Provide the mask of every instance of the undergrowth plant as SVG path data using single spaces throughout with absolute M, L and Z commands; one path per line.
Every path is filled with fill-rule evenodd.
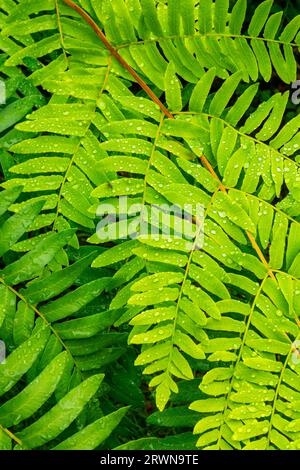
M 0 449 L 152 449 L 279 450 L 300 448 L 300 217 L 300 118 L 290 98 L 290 85 L 296 81 L 300 41 L 300 15 L 288 19 L 272 0 L 263 1 L 253 10 L 253 2 L 221 0 L 11 0 L 0 0 L 0 76 L 6 86 L 6 103 L 0 107 L 0 148 L 2 172 L 0 199 L 0 337 L 7 352 L 0 365 Z M 187 219 L 173 208 L 190 208 Z

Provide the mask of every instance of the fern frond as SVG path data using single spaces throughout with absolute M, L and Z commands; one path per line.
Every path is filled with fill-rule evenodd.
M 110 2 L 106 0 L 99 6 L 96 1 L 91 3 L 98 20 L 104 27 L 105 32 L 110 41 L 116 46 L 127 63 L 162 90 L 164 89 L 164 76 L 169 62 L 173 63 L 177 74 L 189 83 L 197 83 L 205 69 L 215 66 L 218 77 L 224 78 L 240 69 L 244 82 L 256 81 L 260 75 L 266 81 L 270 81 L 273 68 L 284 82 L 289 83 L 296 79 L 296 62 L 292 48 L 299 47 L 299 20 L 298 16 L 283 28 L 282 23 L 281 12 L 271 14 L 272 1 L 267 0 L 258 5 L 247 28 L 246 23 L 247 0 L 238 0 L 229 12 L 229 2 L 210 1 L 202 0 L 196 8 L 194 2 L 168 2 L 162 6 L 153 0 L 143 0 L 136 2 L 133 9 L 130 2 Z
M 209 360 L 225 362 L 224 367 L 214 368 L 203 377 L 201 390 L 210 397 L 192 402 L 191 409 L 205 413 L 206 417 L 201 419 L 195 427 L 194 433 L 201 434 L 197 446 L 214 449 L 296 449 L 298 440 L 297 427 L 298 414 L 294 401 L 297 395 L 297 383 L 299 383 L 299 367 L 293 359 L 296 342 L 299 338 L 299 321 L 297 317 L 297 298 L 294 293 L 299 289 L 299 280 L 283 273 L 276 273 L 276 283 L 264 276 L 245 319 L 234 314 L 231 308 L 222 312 L 228 314 L 222 317 L 221 325 L 212 325 L 211 338 L 207 341 L 206 352 L 212 353 Z M 231 336 L 236 347 L 233 352 L 229 340 Z M 220 330 L 224 331 L 224 339 Z M 238 336 L 234 331 L 240 332 Z
M 299 445 L 299 286 L 300 232 L 299 117 L 289 119 L 289 92 L 262 93 L 258 82 L 269 82 L 275 76 L 287 85 L 297 78 L 296 54 L 299 48 L 299 15 L 288 23 L 273 6 L 273 0 L 262 1 L 249 19 L 246 0 L 231 3 L 227 0 L 180 1 L 124 0 L 113 1 L 27 0 L 0 2 L 0 73 L 7 83 L 8 103 L 1 111 L 0 140 L 4 179 L 0 196 L 0 295 L 0 337 L 8 347 L 7 361 L 0 365 L 0 448 L 95 449 L 119 423 L 128 408 L 111 413 L 111 404 L 102 412 L 96 397 L 105 372 L 112 387 L 109 400 L 143 407 L 141 369 L 155 395 L 158 411 L 146 419 L 148 425 L 178 428 L 179 434 L 171 437 L 134 439 L 116 449 L 166 449 L 199 447 L 203 449 L 297 449 Z
M 65 230 L 58 233 L 54 233 L 43 239 L 32 249 L 1 270 L 0 281 L 1 304 L 0 313 L 0 336 L 7 346 L 7 357 L 0 365 L 0 389 L 1 401 L 0 412 L 1 432 L 4 442 L 1 446 L 11 447 L 11 438 L 20 448 L 29 449 L 40 447 L 49 442 L 57 442 L 57 438 L 82 412 L 97 391 L 104 376 L 103 374 L 93 375 L 86 379 L 82 378 L 83 372 L 102 368 L 122 355 L 125 348 L 113 347 L 118 342 L 119 336 L 112 341 L 97 343 L 98 337 L 93 336 L 113 323 L 117 312 L 101 313 L 63 322 L 57 321 L 78 313 L 80 309 L 100 295 L 104 288 L 107 280 L 103 278 L 85 284 L 59 298 L 56 297 L 73 285 L 95 257 L 94 253 L 58 272 L 47 273 L 47 269 L 54 258 L 74 234 L 74 230 Z M 0 193 L 1 233 L 1 256 L 8 252 L 25 232 L 43 205 L 40 201 L 26 206 L 19 212 L 9 217 L 8 211 L 23 189 L 15 186 Z M 91 423 L 87 422 L 85 428 L 66 439 L 60 437 L 56 449 L 70 449 L 78 446 L 84 449 L 92 449 L 98 446 L 110 433 L 126 413 L 126 408 Z M 89 348 L 86 344 L 80 345 L 65 341 L 74 338 L 94 338 Z M 21 378 L 26 384 L 20 392 L 19 383 Z M 25 286 L 19 290 L 20 284 Z
M 284 213 L 275 210 L 268 202 L 281 192 L 284 183 L 293 190 L 299 165 L 266 143 L 246 134 L 241 135 L 238 130 L 226 122 L 226 118 L 239 120 L 244 118 L 247 131 L 247 112 L 257 87 L 230 107 L 227 107 L 240 80 L 240 74 L 231 76 L 211 98 L 209 94 L 214 74 L 211 70 L 200 80 L 191 97 L 191 109 L 199 109 L 199 118 L 180 113 L 177 119 L 159 119 L 153 109 L 149 126 L 139 119 L 139 113 L 126 121 L 113 121 L 104 127 L 103 131 L 109 140 L 99 145 L 113 155 L 101 160 L 103 172 L 115 169 L 129 173 L 130 177 L 115 180 L 98 186 L 92 194 L 117 208 L 121 205 L 119 197 L 128 195 L 136 209 L 127 222 L 114 222 L 117 235 L 112 238 L 102 228 L 88 240 L 97 243 L 121 238 L 131 225 L 136 232 L 143 223 L 144 206 L 169 202 L 179 207 L 189 203 L 201 203 L 206 211 L 205 220 L 203 253 L 198 251 L 198 237 L 202 236 L 201 226 L 193 243 L 173 236 L 163 237 L 163 227 L 159 224 L 162 235 L 156 239 L 140 237 L 142 245 L 135 247 L 135 242 L 127 242 L 129 250 L 122 253 L 118 247 L 112 249 L 117 256 L 103 254 L 94 261 L 95 266 L 105 266 L 104 257 L 113 262 L 130 256 L 130 249 L 143 260 L 147 260 L 149 276 L 125 287 L 120 298 L 123 306 L 126 298 L 130 305 L 148 308 L 130 321 L 135 326 L 129 341 L 135 344 L 150 344 L 135 363 L 146 366 L 145 373 L 159 373 L 149 384 L 157 387 L 157 401 L 159 408 L 163 409 L 172 391 L 178 391 L 172 376 L 189 379 L 193 377 L 192 370 L 180 350 L 197 359 L 205 357 L 200 343 L 205 341 L 207 316 L 217 320 L 222 318 L 215 299 L 231 299 L 230 284 L 244 286 L 247 293 L 255 292 L 254 284 L 237 274 L 231 274 L 231 270 L 240 271 L 242 267 L 260 279 L 273 268 L 278 270 L 283 267 L 285 244 L 278 245 L 279 236 L 284 241 L 283 231 L 293 233 L 297 228 Z M 269 113 L 277 99 L 279 104 L 264 124 L 269 133 L 268 141 L 277 133 L 278 119 L 282 119 L 282 103 L 286 103 L 286 96 L 279 95 L 267 102 Z M 190 160 L 203 153 L 207 156 L 221 179 L 218 185 L 213 173 Z M 197 108 L 199 91 L 205 85 L 208 98 L 202 100 L 201 108 Z M 173 216 L 171 227 L 181 226 L 182 221 Z M 188 159 L 182 158 L 184 148 L 192 150 Z M 251 117 L 257 128 L 261 123 L 261 116 L 256 120 L 255 113 Z M 263 249 L 269 247 L 269 251 L 265 256 L 255 241 L 255 237 Z M 133 273 L 140 276 L 142 264 Z M 126 109 L 126 101 L 121 99 L 122 106 Z M 206 107 L 209 102 L 208 113 L 202 112 Z M 223 268 L 215 260 L 222 260 Z M 137 292 L 130 297 L 130 289 Z M 125 265 L 123 272 L 130 272 Z M 166 158 L 166 150 L 172 158 Z M 270 264 L 265 261 L 269 256 Z M 266 149 L 269 156 L 266 160 Z

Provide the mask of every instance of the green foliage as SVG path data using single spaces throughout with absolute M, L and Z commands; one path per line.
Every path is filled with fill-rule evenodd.
M 300 294 L 300 226 L 299 118 L 289 100 L 289 86 L 297 77 L 296 59 L 300 44 L 299 15 L 287 21 L 270 0 L 266 0 L 250 13 L 246 0 L 228 1 L 81 0 L 77 2 L 103 30 L 110 44 L 110 51 L 68 0 L 0 0 L 0 74 L 6 85 L 6 104 L 0 107 L 0 149 L 2 172 L 0 199 L 0 338 L 6 344 L 7 358 L 0 366 L 0 449 L 155 449 L 298 449 L 300 444 L 300 368 L 298 355 Z M 172 209 L 189 207 L 189 220 Z M 125 414 L 117 437 L 113 432 Z M 112 208 L 122 216 L 110 218 Z M 157 229 L 155 237 L 149 235 L 149 227 Z M 158 411 L 153 410 L 151 389 Z

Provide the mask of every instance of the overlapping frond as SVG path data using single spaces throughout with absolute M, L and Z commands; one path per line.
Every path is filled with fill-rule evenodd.
M 164 90 L 164 76 L 169 63 L 173 63 L 177 74 L 188 83 L 196 83 L 207 68 L 215 67 L 218 77 L 225 78 L 230 74 L 240 71 L 245 82 L 255 81 L 260 77 L 266 81 L 270 81 L 273 69 L 285 83 L 290 83 L 296 79 L 296 62 L 293 49 L 299 47 L 299 16 L 295 17 L 288 25 L 282 26 L 282 12 L 271 13 L 273 1 L 267 0 L 261 3 L 254 12 L 250 24 L 246 23 L 247 0 L 238 0 L 230 10 L 228 0 L 205 0 L 198 2 L 191 0 L 160 2 L 154 0 L 124 1 L 113 2 L 106 0 L 100 3 L 95 0 L 90 2 L 92 7 L 91 12 L 103 26 L 108 38 L 119 50 L 122 56 L 133 68 L 143 75 L 160 90 Z
M 298 224 L 268 203 L 281 193 L 284 184 L 292 191 L 297 184 L 298 166 L 291 158 L 267 143 L 277 132 L 282 105 L 274 111 L 274 101 L 287 98 L 278 95 L 269 105 L 278 118 L 269 117 L 264 124 L 269 133 L 267 142 L 259 141 L 257 137 L 242 131 L 228 123 L 233 119 L 235 126 L 243 118 L 245 131 L 255 120 L 254 129 L 261 125 L 262 117 L 247 117 L 247 112 L 255 93 L 246 91 L 233 105 L 227 107 L 239 82 L 239 76 L 229 78 L 211 98 L 209 92 L 215 71 L 209 71 L 192 92 L 189 107 L 196 113 L 191 117 L 190 112 L 179 114 L 177 119 L 164 119 L 154 104 L 142 98 L 131 99 L 120 97 L 121 110 L 129 105 L 131 113 L 138 112 L 126 121 L 112 121 L 102 129 L 107 141 L 99 145 L 111 154 L 100 163 L 103 171 L 119 170 L 127 175 L 99 186 L 91 193 L 105 204 L 119 210 L 119 219 L 103 224 L 89 240 L 95 243 L 101 243 L 140 233 L 144 225 L 156 226 L 157 237 L 140 236 L 138 240 L 128 241 L 100 255 L 94 262 L 93 266 L 103 266 L 136 256 L 142 261 L 138 264 L 134 258 L 122 268 L 123 274 L 128 273 L 127 282 L 135 275 L 143 277 L 126 285 L 116 298 L 117 305 L 122 306 L 127 302 L 144 310 L 130 320 L 134 326 L 130 343 L 147 345 L 135 363 L 145 366 L 145 374 L 157 374 L 149 384 L 157 388 L 157 404 L 163 409 L 171 391 L 178 391 L 172 377 L 191 379 L 194 375 L 182 351 L 195 359 L 205 358 L 201 344 L 207 340 L 206 325 L 210 318 L 219 323 L 222 313 L 218 307 L 218 302 L 232 300 L 231 289 L 242 288 L 249 294 L 256 294 L 255 282 L 268 274 L 267 258 L 272 269 L 284 268 L 297 276 L 297 263 L 291 255 L 288 259 L 288 264 L 284 266 L 285 246 L 293 247 L 293 255 L 297 258 L 299 247 L 295 242 Z M 195 204 L 201 204 L 205 212 L 204 229 L 171 213 L 167 221 L 159 207 L 166 202 L 176 207 L 193 204 L 192 215 L 196 217 Z M 215 168 L 213 173 L 199 165 L 199 158 L 204 153 Z M 145 217 L 145 207 L 157 205 L 156 214 L 150 220 Z M 283 126 L 276 138 L 286 140 L 287 128 Z M 125 195 L 128 219 L 122 219 Z M 147 277 L 141 274 L 144 266 L 146 260 Z M 167 237 L 165 229 L 170 227 L 174 230 Z M 183 221 L 185 237 L 177 237 L 176 232 L 183 233 Z M 135 314 L 130 308 L 128 319 Z M 227 306 L 234 309 L 235 301 Z M 208 98 L 203 94 L 206 85 Z M 199 240 L 204 237 L 203 245 Z
M 299 339 L 299 320 L 297 316 L 299 300 L 299 279 L 283 273 L 276 273 L 276 282 L 266 277 L 261 280 L 255 296 L 245 312 L 235 315 L 225 307 L 220 325 L 208 325 L 211 335 L 204 348 L 206 352 L 211 353 L 209 360 L 218 361 L 220 365 L 204 375 L 200 388 L 208 397 L 191 404 L 192 409 L 206 414 L 195 426 L 194 432 L 200 435 L 197 445 L 207 449 L 243 449 L 247 450 L 284 449 L 297 449 L 299 444 L 299 431 L 298 427 L 299 415 L 297 404 L 299 384 L 299 362 L 297 358 L 297 346 Z

